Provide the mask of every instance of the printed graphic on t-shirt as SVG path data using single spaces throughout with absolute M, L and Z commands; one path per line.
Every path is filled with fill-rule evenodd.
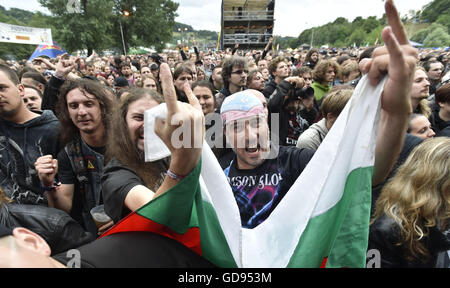
M 304 132 L 307 128 L 309 126 L 306 120 L 301 117 L 300 114 L 296 113 L 295 114 L 291 114 L 288 123 L 289 123 L 288 134 L 286 138 L 286 145 L 291 146 L 295 146 L 297 143 L 298 138 L 302 132 Z
M 0 187 L 2 187 L 8 197 L 20 204 L 46 204 L 46 200 L 44 197 L 31 190 L 31 187 L 39 187 L 37 173 L 34 168 L 34 161 L 43 154 L 42 152 L 41 137 L 33 146 L 33 142 L 26 146 L 29 148 L 24 152 L 22 149 L 13 139 L 2 136 L 0 136 Z
M 258 169 L 255 169 L 251 175 L 237 175 L 240 173 L 232 168 L 228 176 L 228 179 L 236 200 L 238 204 L 241 216 L 243 226 L 246 227 L 249 220 L 255 221 L 261 211 L 269 209 L 271 207 L 273 200 L 278 193 L 282 177 L 277 168 L 277 161 L 269 161 L 269 165 L 264 165 Z M 259 219 L 258 223 L 262 222 L 265 219 Z

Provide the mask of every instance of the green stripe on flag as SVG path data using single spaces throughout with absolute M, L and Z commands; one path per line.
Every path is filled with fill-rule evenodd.
M 195 195 L 200 193 L 199 177 L 201 169 L 201 159 L 192 172 L 177 184 L 158 197 L 153 200 L 136 211 L 136 213 L 153 221 L 166 226 L 175 232 L 183 235 L 190 227 L 198 227 L 198 223 L 194 208 L 194 203 Z
M 364 267 L 367 244 L 369 226 L 371 203 L 371 180 L 373 171 L 373 167 L 367 167 L 365 168 L 359 168 L 351 172 L 347 178 L 344 193 L 341 199 L 335 206 L 325 213 L 310 219 L 291 258 L 287 267 L 320 267 L 325 257 L 330 257 L 327 263 L 327 267 Z M 359 208 L 354 209 L 354 205 Z
M 190 228 L 199 227 L 200 233 L 200 239 L 202 255 L 211 262 L 220 267 L 226 267 L 237 268 L 237 267 L 221 227 L 216 213 L 211 203 L 203 200 L 199 180 L 201 169 L 201 159 L 194 170 L 185 178 L 176 185 L 163 194 L 136 211 L 137 214 L 169 228 L 175 232 L 183 235 Z
M 205 258 L 216 265 L 223 268 L 236 268 L 238 267 L 234 260 L 234 259 L 224 234 L 221 228 L 216 212 L 211 203 L 201 200 L 201 193 L 199 192 L 196 197 L 198 221 L 200 225 L 200 233 L 202 253 Z

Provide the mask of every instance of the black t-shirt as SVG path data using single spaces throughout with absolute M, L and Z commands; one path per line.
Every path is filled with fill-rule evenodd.
M 90 219 L 89 223 L 85 223 L 86 221 L 82 215 L 83 206 L 88 204 L 83 199 L 81 194 L 80 196 L 80 183 L 75 172 L 68 155 L 65 149 L 62 149 L 58 154 L 58 175 L 59 179 L 62 184 L 74 184 L 74 192 L 70 216 L 83 225 L 83 227 L 93 233 L 96 228 L 94 222 Z M 90 149 L 84 149 L 83 158 L 87 171 L 90 176 L 89 181 L 92 185 L 97 185 L 96 190 L 100 190 L 100 177 L 103 167 L 103 156 L 107 147 L 91 147 L 86 144 L 86 148 Z M 92 209 L 95 205 L 98 205 L 102 203 L 101 195 L 92 195 L 93 199 L 91 207 L 84 207 L 88 210 Z M 96 193 L 91 191 L 91 193 Z
M 236 157 L 224 170 L 233 192 L 239 207 L 241 218 L 242 226 L 248 228 L 254 228 L 266 219 L 281 200 L 296 180 L 308 163 L 314 154 L 314 150 L 305 149 L 301 149 L 294 147 L 285 147 L 281 146 L 277 158 L 265 160 L 259 167 L 249 170 L 244 170 L 238 169 Z
M 103 199 L 105 207 L 105 211 L 111 218 L 116 223 L 131 212 L 124 204 L 125 199 L 130 190 L 134 187 L 138 185 L 146 186 L 143 180 L 131 169 L 125 166 L 119 161 L 113 157 L 104 168 L 102 178 L 101 177 Z M 153 163 L 159 167 L 161 171 L 167 171 L 168 167 L 166 161 L 162 160 Z M 156 193 L 157 187 L 147 187 Z M 161 174 L 161 183 L 165 175 Z
M 214 268 L 215 266 L 202 257 L 180 243 L 172 239 L 150 232 L 127 232 L 123 233 L 119 233 L 98 239 L 86 245 L 76 248 L 79 252 L 80 268 L 195 268 Z M 73 264 L 75 263 L 73 254 L 65 252 L 52 257 L 64 265 Z
M 287 121 L 288 125 L 287 134 L 285 139 L 280 139 L 280 141 L 281 145 L 290 146 L 296 146 L 298 138 L 303 132 L 309 128 L 309 125 L 307 121 L 301 117 L 300 113 L 286 113 L 287 117 Z M 285 123 L 281 122 L 282 126 Z

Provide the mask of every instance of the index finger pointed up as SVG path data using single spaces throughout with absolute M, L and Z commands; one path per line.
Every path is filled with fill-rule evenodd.
M 164 98 L 167 106 L 168 113 L 169 115 L 175 113 L 177 110 L 178 105 L 177 102 L 177 97 L 175 89 L 173 82 L 173 79 L 169 65 L 166 63 L 162 63 L 160 67 L 160 76 L 163 93 Z
M 198 110 L 202 111 L 201 105 L 200 104 L 197 98 L 193 92 L 189 83 L 187 82 L 185 82 L 183 86 L 183 89 L 186 95 L 191 106 L 192 106 Z
M 388 23 L 391 27 L 394 34 L 397 40 L 400 45 L 405 45 L 409 44 L 409 41 L 397 10 L 393 2 L 393 0 L 386 0 L 385 7 L 386 14 Z

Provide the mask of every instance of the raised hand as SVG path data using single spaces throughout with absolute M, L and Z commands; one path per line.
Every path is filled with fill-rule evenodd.
M 388 113 L 403 114 L 407 114 L 411 113 L 410 95 L 418 56 L 417 50 L 410 45 L 396 8 L 391 0 L 387 0 L 385 6 L 388 23 L 391 27 L 387 27 L 383 30 L 382 35 L 385 45 L 374 50 L 371 61 L 367 61 L 365 68 L 363 66 L 363 72 L 368 72 L 368 76 L 371 84 L 376 85 L 386 73 L 388 78 L 383 91 L 382 100 L 382 109 Z
M 59 61 L 56 66 L 56 76 L 62 78 L 60 77 L 64 78 L 76 67 L 77 63 L 79 60 L 79 58 L 75 58 L 74 60 L 66 60 L 67 53 L 66 53 L 62 55 Z
M 38 174 L 38 176 L 43 186 L 47 186 L 48 187 L 53 185 L 55 177 L 57 173 L 58 169 L 58 162 L 55 158 L 54 160 L 51 155 L 46 155 L 38 158 L 35 163 L 35 168 Z
M 384 87 L 381 99 L 381 112 L 376 146 L 374 171 L 372 181 L 374 186 L 383 182 L 391 170 L 402 148 L 410 114 L 412 113 L 412 109 L 410 97 L 418 54 L 416 50 L 410 45 L 397 11 L 392 0 L 386 0 L 385 7 L 388 22 L 390 26 L 385 28 L 381 34 L 386 45 L 374 50 L 371 60 L 367 61 L 365 65 L 361 65 L 363 73 L 368 73 L 369 80 L 373 86 L 378 84 L 381 78 L 387 74 L 387 80 Z
M 170 167 L 171 171 L 178 175 L 186 175 L 196 167 L 201 155 L 201 150 L 205 133 L 204 116 L 200 104 L 187 83 L 183 88 L 190 104 L 178 102 L 173 82 L 173 78 L 168 64 L 162 63 L 160 69 L 160 76 L 164 97 L 167 107 L 167 116 L 165 121 L 158 119 L 155 120 L 155 132 L 162 140 L 171 152 L 172 155 Z

